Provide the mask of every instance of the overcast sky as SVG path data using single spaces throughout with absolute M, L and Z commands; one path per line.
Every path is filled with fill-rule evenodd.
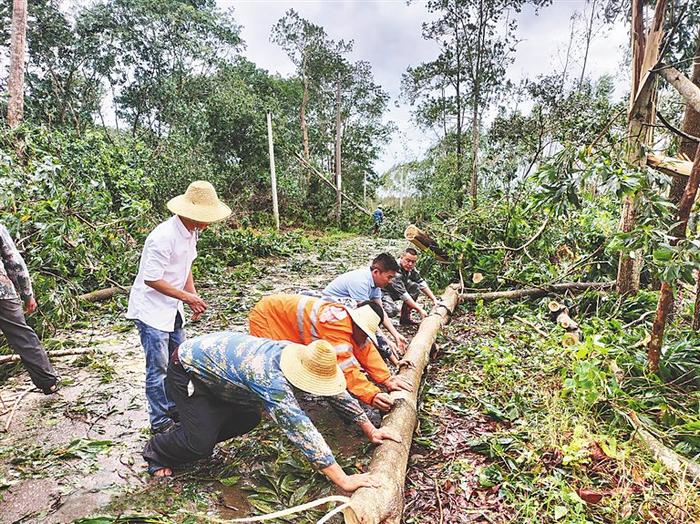
M 428 17 L 424 1 L 415 1 L 408 5 L 405 0 L 298 0 L 293 2 L 278 0 L 217 0 L 221 8 L 234 8 L 234 17 L 242 27 L 242 35 L 247 47 L 243 54 L 260 67 L 285 76 L 293 74 L 295 68 L 281 48 L 269 42 L 271 27 L 292 7 L 304 18 L 323 27 L 332 39 L 354 40 L 353 60 L 367 60 L 372 65 L 375 79 L 392 97 L 387 119 L 395 122 L 399 130 L 374 168 L 380 173 L 395 163 L 417 157 L 435 139 L 434 135 L 418 130 L 411 120 L 410 108 L 399 100 L 401 76 L 409 66 L 434 59 L 439 51 L 435 43 L 421 39 L 421 25 Z M 571 16 L 577 13 L 587 16 L 590 5 L 584 0 L 553 0 L 553 4 L 538 14 L 529 8 L 517 15 L 519 44 L 515 61 L 507 75 L 514 81 L 562 70 L 571 29 Z M 622 66 L 628 30 L 624 24 L 608 29 L 601 29 L 599 24 L 594 24 L 595 32 L 588 58 L 587 74 L 595 78 L 603 74 L 610 74 L 616 77 L 620 86 L 619 95 L 623 93 L 628 71 Z M 578 78 L 581 70 L 581 60 L 577 61 L 569 66 L 572 77 Z M 582 18 L 575 22 L 577 31 L 584 31 L 587 20 Z M 573 54 L 583 57 L 580 42 Z

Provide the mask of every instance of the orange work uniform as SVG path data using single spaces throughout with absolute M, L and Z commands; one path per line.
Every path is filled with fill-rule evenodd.
M 288 340 L 296 343 L 307 344 L 315 340 L 322 339 L 333 345 L 336 351 L 338 363 L 345 376 L 348 390 L 366 404 L 370 404 L 380 389 L 368 379 L 361 369 L 363 368 L 376 383 L 383 383 L 392 375 L 370 339 L 360 347 L 353 339 L 353 325 L 350 315 L 344 306 L 318 298 L 301 295 L 277 294 L 262 298 L 249 313 L 249 330 L 251 335 L 276 340 Z

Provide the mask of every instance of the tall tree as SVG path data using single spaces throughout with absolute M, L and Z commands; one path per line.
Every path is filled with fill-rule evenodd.
M 664 29 L 664 22 L 667 0 L 657 0 L 654 16 L 648 32 L 644 30 L 643 0 L 632 0 L 631 21 L 632 77 L 626 158 L 629 164 L 638 169 L 646 169 L 646 146 L 651 143 L 656 95 L 656 86 L 654 75 L 648 71 L 658 61 Z M 616 287 L 619 294 L 632 295 L 637 293 L 639 289 L 642 258 L 638 252 L 629 254 L 621 254 L 619 258 Z M 621 233 L 629 233 L 634 229 L 636 218 L 636 195 L 632 193 L 624 196 L 621 210 L 620 229 Z
M 23 119 L 24 97 L 24 80 L 26 49 L 27 11 L 27 0 L 13 0 L 12 21 L 10 52 L 10 72 L 8 80 L 8 108 L 7 115 L 8 125 L 12 128 L 19 126 Z
M 441 49 L 435 60 L 413 67 L 409 67 L 403 78 L 402 89 L 404 95 L 412 105 L 416 106 L 415 114 L 419 124 L 429 127 L 441 124 L 444 129 L 454 135 L 455 167 L 455 193 L 457 206 L 462 207 L 467 187 L 463 178 L 465 116 L 468 108 L 471 116 L 471 161 L 469 170 L 471 203 L 476 208 L 479 164 L 478 159 L 481 117 L 499 94 L 499 88 L 507 83 L 504 77 L 507 65 L 512 61 L 515 47 L 515 31 L 518 24 L 509 15 L 520 10 L 526 0 L 428 0 L 427 9 L 437 19 L 423 24 L 423 38 L 437 42 Z M 536 5 L 546 4 L 546 0 L 535 0 Z
M 160 138 L 174 127 L 187 124 L 193 104 L 186 97 L 186 86 L 189 78 L 195 75 L 213 73 L 221 63 L 240 47 L 239 28 L 229 13 L 218 10 L 215 0 L 102 0 L 83 11 L 79 21 L 82 34 L 99 34 L 100 46 L 94 50 L 94 55 L 112 63 L 105 80 L 114 89 L 118 115 L 131 124 L 132 134 L 143 128 Z
M 299 116 L 303 142 L 303 152 L 306 160 L 310 160 L 310 146 L 307 114 L 309 109 L 310 98 L 320 89 L 323 78 L 328 76 L 328 65 L 333 62 L 336 55 L 347 53 L 352 49 L 352 42 L 346 42 L 342 40 L 336 42 L 330 39 L 323 28 L 303 18 L 294 10 L 290 9 L 277 23 L 272 30 L 271 41 L 281 46 L 297 69 L 297 73 L 303 84 L 303 96 L 299 111 Z

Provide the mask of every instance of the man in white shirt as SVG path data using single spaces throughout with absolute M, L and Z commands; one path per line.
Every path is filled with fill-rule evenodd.
M 175 215 L 157 226 L 147 237 L 141 256 L 138 273 L 131 290 L 126 317 L 135 321 L 145 353 L 146 363 L 145 389 L 148 402 L 151 431 L 157 433 L 169 430 L 175 424 L 172 419 L 174 404 L 167 396 L 164 382 L 170 353 L 185 340 L 183 302 L 191 308 L 193 320 L 197 320 L 207 308 L 207 304 L 196 292 L 191 269 L 193 261 L 197 257 L 196 245 L 199 233 L 211 223 L 226 219 L 232 211 L 219 200 L 213 185 L 204 181 L 194 181 L 185 193 L 170 200 L 166 206 Z

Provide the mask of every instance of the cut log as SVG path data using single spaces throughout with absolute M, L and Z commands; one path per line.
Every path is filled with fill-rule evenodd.
M 564 283 L 547 285 L 537 288 L 529 288 L 505 291 L 468 293 L 464 293 L 460 295 L 460 301 L 470 301 L 483 300 L 487 301 L 501 299 L 506 299 L 515 300 L 528 297 L 538 297 L 545 296 L 549 294 L 558 294 L 567 291 L 603 290 L 608 289 L 614 286 L 615 282 L 576 282 L 572 283 Z
M 368 471 L 383 480 L 380 488 L 361 488 L 355 492 L 351 498 L 349 508 L 344 510 L 345 522 L 351 524 L 400 524 L 403 511 L 403 495 L 408 457 L 412 438 L 417 422 L 417 401 L 421 379 L 429 360 L 429 355 L 440 329 L 447 321 L 459 302 L 459 295 L 456 286 L 452 285 L 446 289 L 441 299 L 441 303 L 423 320 L 404 357 L 413 363 L 414 367 L 410 369 L 404 368 L 399 375 L 411 383 L 414 392 L 393 392 L 392 397 L 396 399 L 395 407 L 383 420 L 382 426 L 392 428 L 403 438 L 401 443 L 386 441 L 375 449 Z
M 550 301 L 548 305 L 551 319 L 567 331 L 576 331 L 579 327 L 576 321 L 570 317 L 568 307 L 555 301 Z
M 79 300 L 91 302 L 96 302 L 105 301 L 110 299 L 116 294 L 128 294 L 131 288 L 131 286 L 124 287 L 120 286 L 114 286 L 108 288 L 97 290 L 84 294 L 78 296 Z
M 51 352 L 47 352 L 47 354 L 50 359 L 68 356 L 80 355 L 82 354 L 91 353 L 95 350 L 91 348 L 89 349 L 82 348 L 84 349 L 77 349 L 59 350 Z M 15 354 L 10 355 L 6 355 L 0 356 L 0 365 L 5 364 L 13 363 L 17 363 L 21 361 L 20 356 Z
M 412 224 L 405 229 L 404 237 L 419 249 L 424 252 L 431 252 L 439 262 L 448 262 L 447 254 L 445 250 L 439 246 L 438 242 L 431 237 L 416 226 Z
M 692 162 L 676 158 L 651 153 L 647 155 L 647 165 L 655 169 L 671 176 L 689 178 L 693 163 Z

